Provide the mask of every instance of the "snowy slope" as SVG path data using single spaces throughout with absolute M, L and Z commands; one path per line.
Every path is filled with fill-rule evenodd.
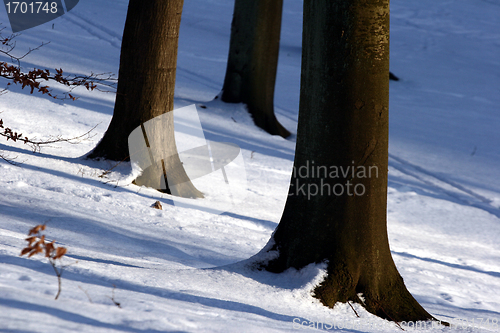
M 370 315 L 355 303 L 358 319 L 348 305 L 338 305 L 334 310 L 325 308 L 309 294 L 322 277 L 322 265 L 276 275 L 249 269 L 243 262 L 263 249 L 280 219 L 286 198 L 295 147 L 294 136 L 288 140 L 270 136 L 255 127 L 242 105 L 225 105 L 211 99 L 219 93 L 225 73 L 233 0 L 194 0 L 185 2 L 180 35 L 176 93 L 176 107 L 202 103 L 207 109 L 198 108 L 207 139 L 234 142 L 242 148 L 248 180 L 247 202 L 221 215 L 176 207 L 167 196 L 131 184 L 130 166 L 122 163 L 105 179 L 97 177 L 114 164 L 81 159 L 96 145 L 109 123 L 113 110 L 114 94 L 77 90 L 78 101 L 55 101 L 14 88 L 0 98 L 0 116 L 5 124 L 37 139 L 60 135 L 67 137 L 79 135 L 98 125 L 95 136 L 76 145 L 58 144 L 34 154 L 24 145 L 0 141 L 0 153 L 22 163 L 17 167 L 0 160 L 0 332 L 294 332 L 300 324 L 338 323 L 348 332 L 384 332 L 401 331 L 395 324 Z M 483 321 L 482 328 L 464 328 L 470 332 L 500 331 L 500 245 L 500 109 L 500 2 L 495 0 L 452 0 L 439 2 L 425 1 L 391 1 L 391 69 L 402 81 L 391 83 L 391 97 L 388 228 L 393 257 L 411 293 L 437 318 L 457 323 L 461 320 Z M 128 1 L 85 0 L 66 15 L 44 25 L 24 32 L 18 39 L 16 51 L 20 53 L 45 41 L 52 42 L 23 61 L 25 67 L 64 68 L 68 73 L 118 72 L 121 37 Z M 276 91 L 276 112 L 281 124 L 296 133 L 300 69 L 302 0 L 286 0 L 284 11 L 281 49 Z M 67 248 L 60 300 L 54 301 L 58 281 L 44 257 L 19 257 L 28 229 L 46 222 L 48 236 Z M 157 199 L 162 202 L 163 211 L 149 208 Z M 0 9 L 0 22 L 7 22 L 6 12 Z

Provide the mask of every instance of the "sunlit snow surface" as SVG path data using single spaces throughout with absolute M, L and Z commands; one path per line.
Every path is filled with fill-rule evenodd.
M 76 145 L 55 144 L 34 155 L 24 144 L 0 141 L 1 154 L 22 164 L 14 166 L 0 160 L 0 332 L 293 332 L 300 322 L 328 330 L 331 323 L 341 324 L 346 332 L 380 332 L 401 331 L 395 324 L 373 316 L 354 303 L 359 319 L 346 303 L 329 310 L 311 296 L 311 290 L 322 279 L 324 266 L 309 266 L 300 271 L 288 271 L 280 275 L 251 270 L 243 261 L 258 253 L 266 245 L 281 216 L 287 194 L 295 146 L 295 134 L 288 140 L 270 136 L 256 127 L 242 106 L 212 101 L 222 87 L 227 57 L 233 0 L 194 0 L 185 2 L 180 35 L 175 107 L 197 104 L 201 119 L 207 140 L 234 143 L 241 147 L 248 177 L 248 195 L 244 203 L 221 215 L 174 206 L 170 198 L 131 184 L 130 164 L 122 163 L 103 179 L 98 176 L 114 165 L 80 158 L 94 147 L 107 129 L 113 110 L 114 94 L 76 90 L 78 101 L 56 101 L 12 87 L 7 94 L 0 96 L 0 116 L 6 125 L 30 137 L 42 139 L 51 136 L 75 137 L 98 125 L 93 137 Z M 446 321 L 470 320 L 492 329 L 466 328 L 467 332 L 498 331 L 500 318 L 500 4 L 499 0 L 422 1 L 391 1 L 391 71 L 402 79 L 391 83 L 389 184 L 388 195 L 388 231 L 394 260 L 411 293 L 433 316 Z M 59 19 L 24 32 L 18 39 L 15 51 L 21 53 L 46 41 L 52 42 L 22 61 L 24 67 L 63 68 L 67 73 L 86 74 L 118 71 L 121 38 L 128 2 L 87 0 Z M 285 0 L 280 58 L 275 101 L 277 118 L 291 131 L 296 134 L 300 71 L 302 1 Z M 58 282 L 51 267 L 43 257 L 19 257 L 28 229 L 46 222 L 48 236 L 67 248 L 60 300 L 54 300 Z M 162 211 L 150 207 L 157 199 L 164 205 Z M 0 9 L 0 22 L 8 23 L 5 11 Z

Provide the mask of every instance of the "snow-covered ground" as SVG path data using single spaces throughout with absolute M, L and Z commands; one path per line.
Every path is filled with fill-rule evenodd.
M 359 319 L 347 304 L 327 309 L 309 294 L 322 277 L 322 265 L 276 274 L 249 270 L 242 262 L 262 250 L 279 221 L 285 203 L 294 154 L 295 136 L 288 140 L 273 137 L 256 128 L 241 105 L 226 105 L 211 99 L 220 92 L 226 65 L 233 0 L 193 0 L 185 2 L 180 35 L 175 107 L 193 104 L 208 106 L 199 110 L 207 139 L 234 142 L 242 148 L 248 181 L 246 202 L 221 215 L 174 206 L 168 197 L 131 184 L 130 165 L 122 164 L 104 179 L 97 177 L 113 164 L 82 159 L 97 143 L 110 123 L 115 95 L 77 90 L 78 101 L 56 101 L 12 87 L 7 94 L 0 96 L 0 116 L 6 125 L 30 137 L 77 136 L 98 125 L 93 138 L 76 145 L 56 144 L 35 154 L 25 145 L 0 140 L 0 153 L 23 164 L 16 166 L 0 162 L 0 332 L 291 332 L 310 324 L 325 329 L 340 330 L 327 324 L 341 324 L 345 332 L 385 332 L 401 330 L 394 324 L 371 315 L 355 304 Z M 500 0 L 392 1 L 391 6 L 391 69 L 402 81 L 391 83 L 388 231 L 394 259 L 411 293 L 435 317 L 455 323 L 468 320 L 467 332 L 500 331 L 500 35 Z M 16 51 L 20 53 L 43 42 L 52 42 L 23 60 L 24 67 L 64 68 L 67 73 L 118 72 L 121 36 L 128 2 L 124 0 L 82 0 L 70 13 L 44 25 L 25 31 L 18 39 Z M 286 127 L 296 134 L 299 92 L 302 0 L 285 0 L 281 49 L 275 104 L 277 116 Z M 46 236 L 67 249 L 61 296 L 56 302 L 57 277 L 43 256 L 19 257 L 28 229 L 46 222 Z M 158 199 L 164 207 L 161 211 L 149 207 Z M 8 23 L 6 13 L 0 9 L 0 22 Z

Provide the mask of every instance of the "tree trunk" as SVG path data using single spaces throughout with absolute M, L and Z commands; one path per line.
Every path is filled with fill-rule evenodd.
M 290 267 L 301 268 L 311 263 L 328 262 L 327 277 L 315 290 L 315 296 L 326 306 L 333 307 L 336 302 L 354 301 L 363 305 L 369 312 L 393 321 L 426 320 L 433 318 L 418 303 L 407 290 L 394 264 L 389 247 L 386 222 L 388 155 L 389 53 L 389 0 L 344 0 L 332 1 L 305 0 L 300 110 L 294 171 L 284 212 L 272 241 L 279 254 L 278 258 L 268 264 L 267 269 L 274 272 L 280 272 Z
M 120 60 L 119 77 L 114 111 L 112 120 L 103 138 L 92 152 L 87 157 L 92 158 L 104 158 L 117 161 L 129 159 L 128 137 L 133 130 L 150 120 L 165 113 L 173 110 L 177 55 L 178 37 L 183 4 L 183 0 L 154 1 L 130 0 L 123 35 Z M 161 166 L 160 161 L 144 171 L 144 175 L 136 180 L 137 185 L 151 186 L 150 178 L 168 175 L 169 170 L 179 170 L 178 163 L 175 159 L 168 159 L 172 165 Z M 166 124 L 168 128 L 158 129 L 162 134 L 165 151 L 169 156 L 176 155 L 173 124 Z M 188 181 L 178 190 L 189 197 L 199 197 L 203 195 Z M 166 192 L 171 193 L 166 182 Z
M 245 103 L 254 120 L 255 124 L 271 134 L 287 137 L 291 134 L 278 121 L 274 113 L 274 92 L 278 60 L 283 0 L 235 0 L 235 4 L 231 32 L 230 45 L 227 68 L 221 97 L 222 101 L 232 103 Z

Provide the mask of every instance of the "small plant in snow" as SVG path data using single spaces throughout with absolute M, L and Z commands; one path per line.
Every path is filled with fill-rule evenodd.
M 40 233 L 46 229 L 46 225 L 37 225 L 29 231 L 28 238 L 25 238 L 29 245 L 23 249 L 20 256 L 27 255 L 30 257 L 39 253 L 44 254 L 46 258 L 48 258 L 49 262 L 52 266 L 58 278 L 58 290 L 57 294 L 55 298 L 57 300 L 60 294 L 61 290 L 61 277 L 64 266 L 60 265 L 57 260 L 62 258 L 66 254 L 67 250 L 65 247 L 55 247 L 55 240 L 49 243 L 45 240 L 45 236 Z

